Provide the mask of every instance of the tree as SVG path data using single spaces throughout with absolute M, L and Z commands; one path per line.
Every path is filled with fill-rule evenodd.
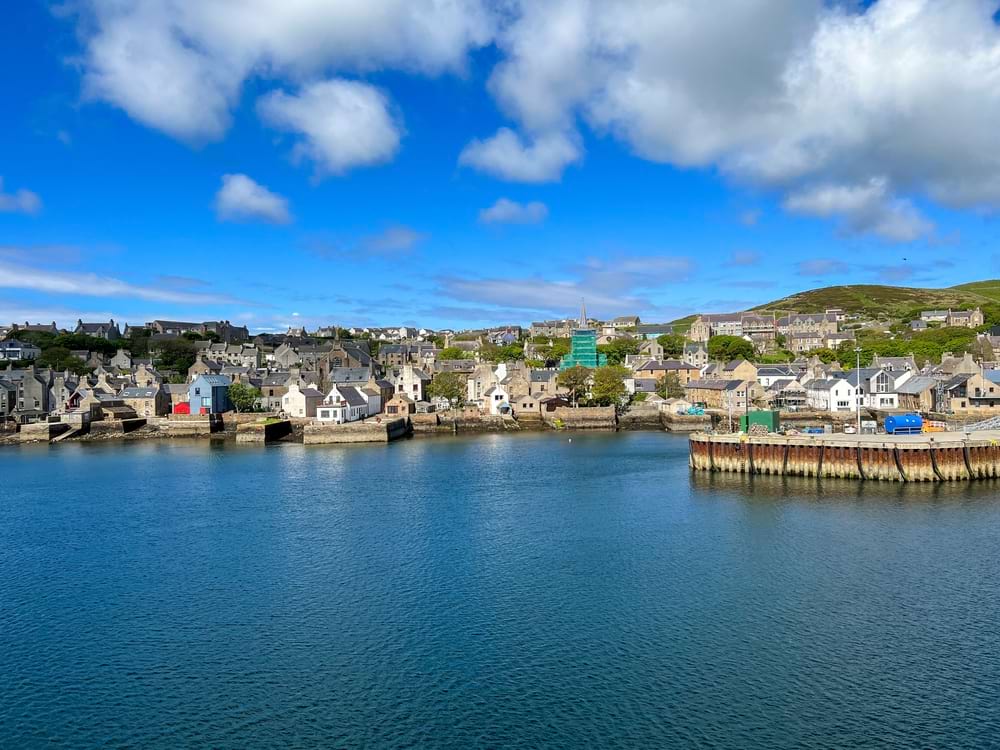
M 251 412 L 259 409 L 261 393 L 258 389 L 244 383 L 236 382 L 231 385 L 229 389 L 229 398 L 237 412 Z
M 640 342 L 631 336 L 614 339 L 607 344 L 597 346 L 599 352 L 606 355 L 608 360 L 609 365 L 618 365 L 625 361 L 626 356 L 633 355 L 637 355 L 639 351 Z
M 838 353 L 832 349 L 826 348 L 818 348 L 809 352 L 809 356 L 818 356 L 821 361 L 826 364 L 830 364 L 838 359 Z
M 159 369 L 172 370 L 186 374 L 188 370 L 194 363 L 196 359 L 196 349 L 194 343 L 184 338 L 179 338 L 158 342 L 159 351 L 156 364 Z
M 734 336 L 721 335 L 712 337 L 708 343 L 708 354 L 713 359 L 723 361 L 746 359 L 753 359 L 755 352 L 753 344 L 745 339 Z
M 682 398 L 685 394 L 684 390 L 676 373 L 668 373 L 664 379 L 657 384 L 657 393 L 664 398 Z
M 483 359 L 487 361 L 496 363 L 503 362 L 511 362 L 523 359 L 524 351 L 523 344 L 518 343 L 502 346 L 497 346 L 488 342 L 482 345 L 480 349 L 480 353 Z
M 46 367 L 58 371 L 68 370 L 79 376 L 89 371 L 84 362 L 67 348 L 59 346 L 50 346 L 35 360 L 34 364 L 40 367 Z
M 595 369 L 593 376 L 593 384 L 591 388 L 591 400 L 603 406 L 619 405 L 622 401 L 626 394 L 624 379 L 629 376 L 630 372 L 627 368 L 619 365 L 609 365 Z
M 664 334 L 656 338 L 658 344 L 663 348 L 665 357 L 670 358 L 678 358 L 682 356 L 686 340 L 684 336 L 677 334 Z
M 437 360 L 455 360 L 464 359 L 466 355 L 465 351 L 455 346 L 452 346 L 441 349 L 437 356 Z
M 466 379 L 458 373 L 452 372 L 437 372 L 427 387 L 427 394 L 431 397 L 443 397 L 453 404 L 460 404 L 464 402 L 466 391 Z
M 559 385 L 569 390 L 575 404 L 577 402 L 579 393 L 586 390 L 591 378 L 591 370 L 582 366 L 576 365 L 560 372 L 557 377 L 557 381 Z

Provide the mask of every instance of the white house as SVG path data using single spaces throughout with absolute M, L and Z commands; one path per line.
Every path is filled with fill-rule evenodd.
M 281 397 L 282 411 L 290 417 L 303 418 L 311 418 L 316 417 L 316 411 L 323 399 L 323 394 L 312 386 L 303 387 L 291 382 L 286 393 Z
M 845 378 L 833 378 L 831 379 L 813 379 L 803 384 L 806 390 L 806 404 L 809 408 L 820 411 L 839 412 L 848 412 L 856 410 L 856 388 Z
M 847 379 L 853 387 L 858 387 L 860 382 L 860 397 L 864 406 L 877 409 L 897 409 L 899 405 L 897 388 L 913 376 L 912 370 L 889 371 L 881 367 L 876 368 L 864 368 L 847 373 Z
M 509 414 L 511 410 L 510 396 L 502 385 L 499 384 L 488 389 L 483 395 L 483 410 L 487 413 L 493 415 Z
M 332 387 L 324 402 L 317 407 L 317 420 L 321 422 L 331 422 L 339 424 L 355 421 L 381 413 L 381 394 L 375 388 L 360 388 L 355 386 L 340 384 Z

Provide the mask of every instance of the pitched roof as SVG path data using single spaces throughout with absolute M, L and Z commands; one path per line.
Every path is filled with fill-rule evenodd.
M 937 387 L 939 381 L 930 377 L 917 376 L 909 378 L 896 388 L 896 392 L 900 394 L 913 395 L 917 395 L 926 391 Z
M 337 390 L 349 406 L 362 406 L 367 403 L 365 399 L 355 387 L 351 386 L 340 386 Z
M 151 398 L 155 398 L 161 389 L 149 387 L 148 388 L 140 387 L 129 387 L 122 390 L 119 395 L 122 399 Z

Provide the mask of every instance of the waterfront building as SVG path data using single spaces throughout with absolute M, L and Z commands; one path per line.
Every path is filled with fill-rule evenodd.
M 592 369 L 608 364 L 606 355 L 599 353 L 597 349 L 597 331 L 589 325 L 585 307 L 581 307 L 581 316 L 578 327 L 573 329 L 571 333 L 571 352 L 563 357 L 560 366 L 560 370 L 565 370 L 575 366 L 580 366 Z

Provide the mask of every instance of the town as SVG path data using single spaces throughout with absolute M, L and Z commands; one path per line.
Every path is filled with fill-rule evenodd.
M 910 320 L 885 321 L 835 307 L 820 312 L 764 311 L 696 315 L 674 323 L 650 324 L 633 315 L 597 321 L 582 306 L 579 317 L 500 326 L 479 330 L 435 330 L 414 327 L 289 329 L 283 334 L 257 333 L 226 321 L 190 322 L 154 320 L 142 325 L 79 321 L 69 330 L 54 323 L 14 323 L 0 330 L 0 419 L 6 439 L 73 439 L 89 435 L 170 434 L 162 428 L 208 421 L 212 431 L 228 423 L 284 419 L 296 425 L 344 426 L 401 419 L 418 429 L 569 427 L 659 426 L 680 431 L 736 432 L 741 418 L 758 410 L 779 414 L 784 424 L 810 425 L 834 432 L 877 431 L 880 417 L 914 412 L 937 424 L 971 425 L 1000 414 L 1000 322 L 994 309 L 914 310 Z M 29 429 L 38 424 L 55 426 L 50 430 Z

